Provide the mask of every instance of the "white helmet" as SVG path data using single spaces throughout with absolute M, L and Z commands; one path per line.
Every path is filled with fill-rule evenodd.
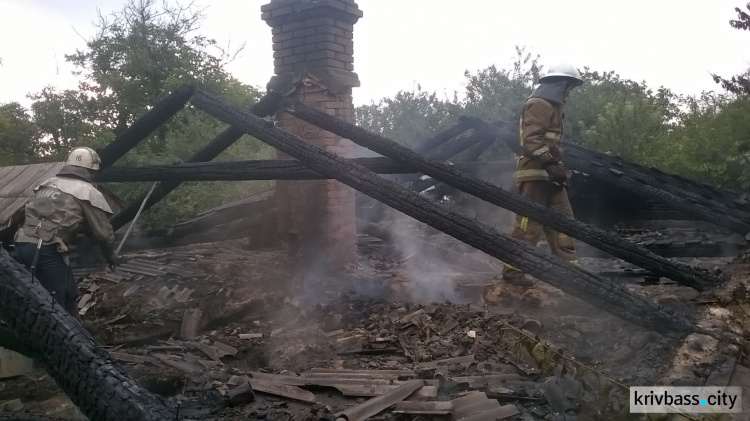
M 567 64 L 556 64 L 558 65 L 551 66 L 547 74 L 540 78 L 540 82 L 541 82 L 548 78 L 553 77 L 565 77 L 573 80 L 574 86 L 577 86 L 583 84 L 583 80 L 579 72 L 576 68 L 571 65 Z
M 86 147 L 79 147 L 70 151 L 65 161 L 65 164 L 86 168 L 94 170 L 99 170 L 101 162 L 99 155 L 93 149 Z

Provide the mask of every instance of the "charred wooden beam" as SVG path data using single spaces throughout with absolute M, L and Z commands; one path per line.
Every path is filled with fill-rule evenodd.
M 649 168 L 596 152 L 574 144 L 568 144 L 565 148 L 565 163 L 570 169 L 585 173 L 607 183 L 617 186 L 641 196 L 667 205 L 691 216 L 744 235 L 750 233 L 750 210 L 738 204 L 736 200 L 731 200 L 726 193 L 714 188 L 707 187 L 678 176 L 667 174 L 653 168 Z M 498 136 L 517 153 L 521 153 L 518 141 L 518 130 L 511 129 L 509 124 L 499 121 L 492 123 L 499 127 L 497 131 Z M 478 126 L 485 124 L 476 118 L 473 122 Z
M 632 165 L 616 165 L 617 161 L 610 158 L 604 159 L 579 146 L 573 146 L 566 149 L 566 163 L 571 168 L 596 177 L 645 197 L 661 202 L 696 218 L 710 222 L 716 225 L 744 235 L 750 233 L 750 214 L 728 206 L 715 200 L 705 198 L 691 191 L 688 184 L 677 182 L 675 178 L 669 177 L 662 177 L 656 178 L 634 169 Z
M 35 361 L 41 364 L 58 385 L 90 420 L 158 420 L 177 419 L 177 412 L 165 399 L 146 390 L 130 377 L 92 337 L 82 328 L 78 322 L 53 300 L 47 291 L 37 282 L 32 281 L 30 273 L 4 250 L 0 248 L 0 316 L 18 338 L 28 346 Z
M 665 173 L 655 168 L 641 165 L 595 151 L 573 143 L 565 150 L 578 151 L 583 157 L 612 164 L 615 168 L 632 173 L 637 177 L 652 179 L 657 182 L 659 188 L 678 195 L 683 195 L 687 194 L 690 199 L 709 207 L 716 208 L 720 210 L 726 209 L 726 211 L 742 219 L 750 219 L 750 204 L 738 200 L 739 195 L 735 192 L 685 178 L 677 175 Z
M 98 173 L 96 180 L 102 182 L 170 181 L 217 181 L 240 180 L 302 180 L 323 179 L 328 178 L 311 170 L 297 160 L 260 160 L 221 162 L 201 162 L 181 164 L 155 165 L 131 167 L 111 167 Z M 415 169 L 398 164 L 387 158 L 378 157 L 374 158 L 357 158 L 351 160 L 375 172 L 381 174 L 400 174 L 413 173 Z
M 238 109 L 202 91 L 198 91 L 192 100 L 192 104 L 223 121 L 236 127 L 308 165 L 312 169 L 337 180 L 355 189 L 490 255 L 519 268 L 545 282 L 586 301 L 601 309 L 638 325 L 665 333 L 694 331 L 698 328 L 681 316 L 667 312 L 645 297 L 634 294 L 617 283 L 612 283 L 562 259 L 533 248 L 464 214 L 450 210 L 337 155 L 314 145 L 292 134 L 283 131 L 247 112 Z
M 134 147 L 175 114 L 182 109 L 193 94 L 195 88 L 190 85 L 182 85 L 143 116 L 136 121 L 124 131 L 118 135 L 113 141 L 103 148 L 97 151 L 101 160 L 101 168 L 105 168 L 110 166 Z
M 239 139 L 245 133 L 235 128 L 230 127 L 216 137 L 187 161 L 189 163 L 205 162 L 213 159 Z M 278 109 L 283 98 L 280 93 L 271 92 L 265 96 L 257 103 L 251 107 L 250 112 L 255 115 L 262 117 L 275 113 Z M 111 218 L 111 222 L 115 230 L 119 229 L 133 219 L 147 196 L 143 195 L 129 205 L 119 213 Z M 181 181 L 160 182 L 151 194 L 142 209 L 147 210 L 180 185 Z
M 483 200 L 527 217 L 609 253 L 624 260 L 699 290 L 704 290 L 720 280 L 706 272 L 667 259 L 622 239 L 616 235 L 557 212 L 514 193 L 509 192 L 493 184 L 483 181 L 457 169 L 445 162 L 430 160 L 390 140 L 368 132 L 363 129 L 315 110 L 299 102 L 287 104 L 288 111 L 294 116 L 375 151 L 400 163 L 412 165 L 425 174 Z
M 441 145 L 452 138 L 456 137 L 470 128 L 471 122 L 465 119 L 459 119 L 459 122 L 452 126 L 448 129 L 432 137 L 425 140 L 413 149 L 419 153 L 425 153 Z
M 97 174 L 96 181 L 101 182 L 135 182 L 158 181 L 231 181 L 254 180 L 302 180 L 325 179 L 329 178 L 310 169 L 297 160 L 250 160 L 248 161 L 213 162 L 204 162 L 173 164 L 140 166 L 119 166 L 106 169 Z M 389 158 L 378 157 L 374 158 L 356 158 L 349 160 L 379 174 L 411 174 L 418 170 L 407 166 L 396 163 Z M 454 166 L 463 171 L 472 171 L 478 164 L 470 162 L 457 162 Z

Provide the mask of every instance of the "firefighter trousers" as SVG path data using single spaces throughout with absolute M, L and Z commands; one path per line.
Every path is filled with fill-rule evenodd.
M 61 254 L 57 252 L 56 245 L 42 245 L 40 249 L 36 267 L 35 277 L 40 284 L 50 293 L 57 303 L 58 303 L 75 318 L 80 321 L 80 317 L 77 305 L 77 299 L 79 295 L 77 284 L 71 270 L 65 263 Z M 15 245 L 17 260 L 21 263 L 30 268 L 34 255 L 37 251 L 37 245 L 32 243 L 16 243 Z
M 524 242 L 531 247 L 535 247 L 541 238 L 542 233 L 544 233 L 552 254 L 578 265 L 578 260 L 575 249 L 575 243 L 573 238 L 543 226 L 539 223 L 521 215 L 516 215 L 515 225 L 511 236 Z M 524 197 L 558 212 L 572 217 L 573 213 L 567 194 L 566 188 L 547 181 L 525 181 L 517 184 L 519 194 Z M 523 275 L 521 270 L 505 263 L 502 277 L 509 278 Z

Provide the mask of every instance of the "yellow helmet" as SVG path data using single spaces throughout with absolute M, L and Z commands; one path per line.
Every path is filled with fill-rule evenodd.
M 101 162 L 101 160 L 97 152 L 90 148 L 86 147 L 79 147 L 70 151 L 65 161 L 66 164 L 95 170 L 99 170 Z
M 547 74 L 540 78 L 540 82 L 544 81 L 546 78 L 555 77 L 563 77 L 567 78 L 572 79 L 575 86 L 583 84 L 583 80 L 578 70 L 572 65 L 563 63 L 551 66 Z

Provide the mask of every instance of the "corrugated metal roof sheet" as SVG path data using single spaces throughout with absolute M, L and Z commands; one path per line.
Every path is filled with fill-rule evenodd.
M 33 191 L 41 182 L 57 173 L 64 165 L 64 163 L 44 163 L 28 165 L 5 167 L 0 168 L 0 228 L 3 228 L 10 220 L 12 216 L 26 204 L 33 194 Z

